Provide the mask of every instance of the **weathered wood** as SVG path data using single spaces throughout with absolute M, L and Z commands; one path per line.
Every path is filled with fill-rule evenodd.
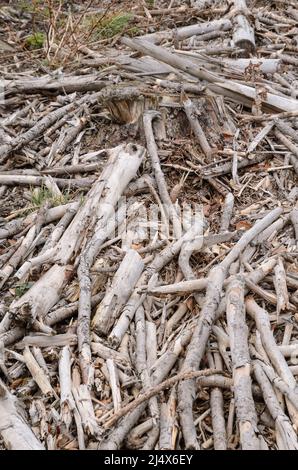
M 208 89 L 215 93 L 230 97 L 236 101 L 251 107 L 257 96 L 256 90 L 252 87 L 227 80 L 224 80 L 217 74 L 209 72 L 202 67 L 195 66 L 191 61 L 185 58 L 181 58 L 178 54 L 173 53 L 160 46 L 156 46 L 145 41 L 135 40 L 127 38 L 123 38 L 121 43 L 141 52 L 150 55 L 155 58 L 200 79 L 210 82 Z M 263 105 L 265 112 L 268 108 L 271 111 L 296 111 L 298 108 L 298 100 L 285 98 L 268 92 L 263 100 Z
M 72 412 L 75 406 L 74 400 L 72 394 L 71 366 L 71 356 L 69 346 L 64 346 L 61 352 L 59 363 L 59 370 L 60 392 L 60 399 L 61 419 L 65 424 L 68 430 L 70 426 L 72 421 Z
M 21 405 L 16 398 L 12 395 L 1 381 L 0 384 L 0 433 L 3 439 L 7 449 L 14 450 L 45 450 L 44 446 L 41 443 L 36 437 L 30 428 L 25 417 L 24 411 Z
M 107 82 L 103 81 L 99 75 L 91 74 L 93 75 L 84 75 L 55 77 L 49 76 L 31 79 L 13 80 L 3 80 L 3 85 L 5 88 L 5 94 L 7 95 L 23 93 L 28 93 L 57 92 L 72 93 L 77 91 L 78 92 L 99 91 L 107 85 Z
M 260 362 L 255 362 L 253 367 L 255 376 L 258 382 L 263 394 L 265 402 L 269 410 L 271 415 L 275 422 L 275 427 L 277 435 L 277 442 L 279 450 L 298 450 L 298 445 L 297 436 L 291 424 L 289 419 L 282 409 L 274 392 L 274 390 L 262 368 Z
M 45 373 L 42 368 L 41 368 L 32 354 L 28 346 L 26 346 L 23 354 L 26 365 L 35 381 L 44 395 L 47 396 L 54 396 L 54 391 Z
M 221 388 L 216 387 L 210 391 L 210 403 L 212 420 L 213 434 L 214 446 L 214 450 L 227 450 L 227 445 L 226 426 L 224 414 L 224 399 L 223 394 Z M 217 369 L 222 369 L 222 361 L 219 353 L 215 353 L 214 361 L 209 360 L 209 366 L 212 367 L 213 366 L 212 361 Z M 202 386 L 202 382 L 198 382 Z
M 208 282 L 205 299 L 199 319 L 196 324 L 192 338 L 188 348 L 182 370 L 186 368 L 198 368 L 202 359 L 211 330 L 212 323 L 214 322 L 217 308 L 219 304 L 222 288 L 226 275 L 227 270 L 230 266 L 238 257 L 242 251 L 248 244 L 252 240 L 278 217 L 283 211 L 279 208 L 272 211 L 243 235 L 230 252 L 219 265 L 212 269 L 208 277 Z M 196 433 L 192 417 L 193 389 L 194 385 L 192 381 L 185 381 L 178 385 L 178 395 L 180 412 L 180 416 L 186 447 L 192 449 L 198 447 Z
M 144 265 L 140 256 L 135 250 L 129 250 L 123 260 L 119 268 L 114 277 L 112 285 L 107 291 L 104 298 L 98 307 L 92 321 L 92 328 L 96 331 L 102 334 L 107 335 L 115 321 L 119 316 L 121 310 L 124 306 L 133 290 L 142 272 Z
M 233 40 L 235 45 L 248 51 L 249 52 L 253 52 L 255 48 L 255 42 L 254 31 L 249 22 L 248 17 L 249 11 L 247 7 L 246 0 L 234 0 L 234 9 L 233 13 L 234 17 L 233 19 L 234 27 Z
M 158 154 L 157 146 L 154 139 L 152 124 L 153 119 L 158 118 L 160 114 L 155 111 L 147 111 L 144 115 L 144 127 L 148 151 L 151 161 L 152 165 L 155 175 L 157 185 L 164 207 L 166 214 L 173 224 L 174 233 L 177 239 L 181 236 L 182 231 L 180 221 L 176 209 L 173 204 L 170 198 L 167 187 L 166 183 L 160 164 Z
M 248 346 L 248 329 L 245 319 L 244 292 L 244 284 L 240 277 L 230 282 L 227 291 L 227 322 L 230 341 L 231 352 L 233 367 L 233 374 L 235 401 L 237 419 L 239 423 L 241 445 L 243 450 L 256 450 L 260 448 L 260 444 L 258 439 L 257 416 L 252 394 L 252 384 L 250 374 L 250 358 Z
M 138 39 L 143 40 L 157 44 L 161 42 L 162 40 L 167 39 L 167 40 L 175 38 L 179 41 L 186 39 L 190 37 L 208 33 L 212 31 L 226 31 L 232 28 L 232 24 L 230 20 L 226 19 L 217 20 L 204 23 L 196 24 L 189 26 L 177 28 L 173 30 L 165 31 L 161 31 L 153 33 L 138 37 Z
M 1 21 L 9 25 L 9 48 L 0 38 L 0 48 L 12 62 L 1 72 L 0 119 L 0 375 L 0 449 L 97 450 L 183 451 L 188 450 L 297 449 L 298 409 L 297 377 L 298 338 L 296 326 L 298 299 L 297 252 L 298 97 L 296 8 L 294 0 L 272 2 L 241 0 L 191 0 L 189 5 L 142 0 L 131 15 L 90 5 L 68 9 L 64 1 L 48 17 L 36 15 L 39 30 L 48 32 L 42 47 L 34 49 L 43 35 L 24 36 L 27 18 L 13 2 L 0 10 Z M 12 42 L 21 36 L 23 52 Z
M 196 115 L 197 113 L 195 107 L 191 101 L 190 99 L 185 99 L 183 105 L 184 105 L 184 109 L 190 123 L 192 129 L 207 159 L 210 159 L 212 152 L 211 148 L 208 142 L 201 126 Z

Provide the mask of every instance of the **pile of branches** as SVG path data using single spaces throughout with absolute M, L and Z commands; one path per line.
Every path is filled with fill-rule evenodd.
M 298 283 L 297 247 L 298 233 L 297 177 L 298 169 L 298 58 L 298 11 L 293 2 L 235 1 L 199 0 L 191 2 L 170 2 L 170 7 L 156 1 L 134 11 L 137 20 L 147 18 L 147 33 L 132 38 L 121 35 L 103 47 L 86 45 L 76 49 L 75 66 L 40 75 L 40 67 L 29 62 L 21 73 L 17 49 L 1 76 L 0 131 L 0 192 L 1 196 L 0 245 L 0 446 L 4 449 L 218 449 L 298 449 L 297 328 Z M 18 25 L 18 15 L 4 8 L 0 16 Z M 180 26 L 169 28 L 169 17 Z M 83 14 L 78 4 L 76 15 Z

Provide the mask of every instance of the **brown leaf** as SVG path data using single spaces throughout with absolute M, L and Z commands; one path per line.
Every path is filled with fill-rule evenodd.
M 236 230 L 247 230 L 251 228 L 252 226 L 253 225 L 249 222 L 245 220 L 241 221 L 239 221 L 236 225 Z
M 23 378 L 17 378 L 19 379 L 15 379 L 10 385 L 11 388 L 14 389 L 15 389 L 24 382 L 27 381 Z
M 133 243 L 131 246 L 132 249 L 137 250 L 143 247 L 144 246 L 140 243 Z
M 194 305 L 193 298 L 189 298 L 186 300 L 186 304 L 189 310 L 192 312 L 193 310 Z

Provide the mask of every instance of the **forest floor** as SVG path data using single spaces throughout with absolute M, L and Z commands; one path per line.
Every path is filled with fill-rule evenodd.
M 0 4 L 0 449 L 123 449 L 200 450 L 298 449 L 298 262 L 298 133 L 298 8 L 295 1 L 235 0 L 143 0 L 139 2 L 113 1 L 13 0 Z

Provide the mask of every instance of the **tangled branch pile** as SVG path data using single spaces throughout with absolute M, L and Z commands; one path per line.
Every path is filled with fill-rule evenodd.
M 39 25 L 39 14 L 10 6 L 0 8 L 0 46 L 2 53 L 0 120 L 0 288 L 0 446 L 4 449 L 298 449 L 298 362 L 298 272 L 297 255 L 298 225 L 297 184 L 298 162 L 298 59 L 298 9 L 294 2 L 196 0 L 179 2 L 159 0 L 141 3 L 126 14 L 101 6 L 72 3 L 71 11 L 60 1 L 58 11 L 49 10 L 45 31 L 27 35 L 33 16 Z

